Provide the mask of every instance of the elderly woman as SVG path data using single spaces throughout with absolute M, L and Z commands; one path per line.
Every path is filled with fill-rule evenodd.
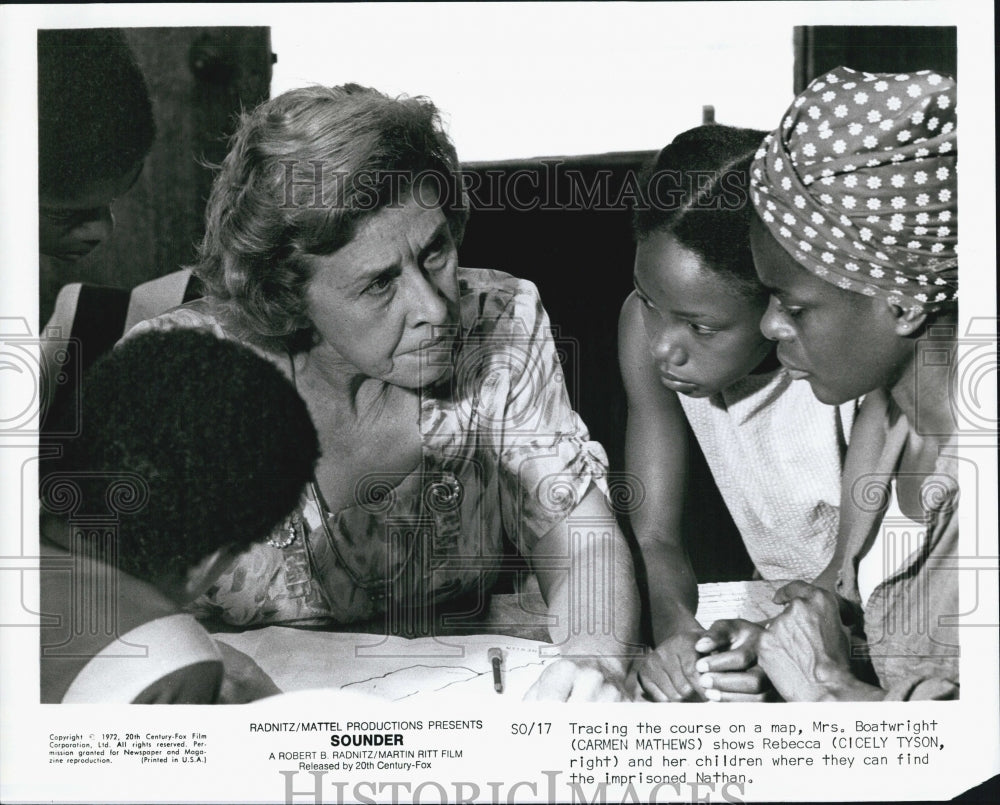
M 802 581 L 779 589 L 778 599 L 788 605 L 760 637 L 757 649 L 760 664 L 782 697 L 792 700 L 865 700 L 956 697 L 958 692 L 958 644 L 953 621 L 958 612 L 956 556 L 958 531 L 954 412 L 950 392 L 956 328 L 957 252 L 955 81 L 937 73 L 870 74 L 839 67 L 815 80 L 791 106 L 778 129 L 765 141 L 752 168 L 753 199 L 759 218 L 752 224 L 751 241 L 758 274 L 773 294 L 761 330 L 778 343 L 777 356 L 794 376 L 808 381 L 819 400 L 833 404 L 865 395 L 845 462 L 838 551 L 837 595 Z M 854 614 L 856 632 L 864 633 L 863 652 L 852 652 L 840 614 Z
M 305 400 L 320 435 L 322 454 L 315 476 L 297 510 L 266 543 L 238 560 L 201 601 L 197 611 L 237 624 L 419 620 L 448 598 L 481 603 L 501 567 L 504 532 L 529 560 L 549 608 L 551 636 L 563 658 L 548 667 L 529 697 L 619 699 L 638 616 L 631 561 L 602 489 L 606 458 L 570 406 L 545 312 L 532 284 L 498 272 L 458 268 L 457 252 L 467 216 L 455 151 L 440 125 L 437 109 L 426 99 L 388 97 L 370 88 L 350 85 L 293 89 L 244 116 L 208 201 L 207 228 L 196 270 L 208 289 L 207 296 L 136 328 L 197 327 L 249 344 L 285 371 Z

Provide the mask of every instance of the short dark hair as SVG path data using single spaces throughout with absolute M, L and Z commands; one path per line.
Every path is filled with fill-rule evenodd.
M 154 331 L 131 338 L 95 363 L 83 380 L 79 436 L 69 440 L 54 475 L 42 481 L 42 501 L 49 511 L 58 511 L 51 501 L 67 493 L 66 482 L 79 491 L 81 509 L 102 511 L 110 477 L 127 471 L 141 477 L 140 492 L 149 496 L 145 503 L 119 519 L 117 552 L 120 569 L 144 580 L 185 578 L 188 570 L 223 546 L 241 549 L 265 538 L 295 507 L 312 475 L 319 452 L 317 436 L 304 402 L 278 368 L 244 346 L 199 330 Z
M 155 134 L 153 113 L 146 82 L 122 31 L 118 29 L 76 29 L 72 30 L 39 30 L 38 37 L 39 190 L 43 193 L 66 197 L 90 182 L 120 179 L 149 153 Z
M 661 150 L 644 169 L 640 177 L 644 203 L 637 205 L 633 215 L 633 232 L 636 240 L 641 241 L 656 232 L 669 232 L 682 245 L 696 253 L 707 268 L 720 274 L 745 296 L 756 297 L 764 293 L 755 271 L 749 244 L 749 224 L 753 212 L 749 194 L 749 165 L 766 132 L 717 124 L 707 124 L 683 132 Z M 672 188 L 665 198 L 663 186 Z

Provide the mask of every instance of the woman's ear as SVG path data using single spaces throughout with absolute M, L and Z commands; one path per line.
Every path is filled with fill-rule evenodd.
M 916 311 L 911 308 L 904 308 L 898 305 L 890 303 L 888 306 L 895 321 L 895 333 L 901 337 L 908 337 L 912 336 L 920 331 L 927 320 L 928 315 L 926 312 Z

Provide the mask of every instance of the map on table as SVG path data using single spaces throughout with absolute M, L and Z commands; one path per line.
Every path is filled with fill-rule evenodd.
M 501 649 L 504 694 L 520 699 L 551 660 L 554 646 L 540 641 L 497 635 L 446 636 L 411 639 L 382 635 L 318 631 L 272 626 L 240 633 L 217 633 L 214 638 L 250 658 L 284 692 L 324 689 L 338 690 L 395 701 L 422 699 L 437 696 L 480 698 L 496 696 L 488 653 L 491 648 Z M 742 581 L 699 585 L 698 621 L 707 628 L 714 620 L 738 617 L 757 622 L 776 616 L 783 607 L 772 602 L 773 592 L 786 582 Z
M 722 619 L 739 618 L 758 623 L 775 617 L 783 610 L 783 606 L 773 602 L 774 592 L 788 581 L 776 581 L 754 580 L 731 582 L 698 584 L 699 598 L 696 620 L 707 629 L 714 621 Z
M 467 696 L 473 698 L 496 696 L 488 653 L 491 648 L 501 648 L 504 695 L 521 698 L 551 659 L 554 646 L 537 641 L 494 635 L 431 637 L 412 639 L 380 635 L 314 631 L 272 626 L 241 633 L 218 633 L 214 638 L 249 656 L 283 692 L 327 688 L 374 696 L 392 701 L 415 700 L 445 694 L 451 699 Z

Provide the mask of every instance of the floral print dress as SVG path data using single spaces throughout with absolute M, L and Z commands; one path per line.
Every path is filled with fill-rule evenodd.
M 403 619 L 458 595 L 483 600 L 501 565 L 504 533 L 527 556 L 540 538 L 566 518 L 594 481 L 603 489 L 608 464 L 603 447 L 589 439 L 588 430 L 571 407 L 547 316 L 533 284 L 493 270 L 459 269 L 461 336 L 453 352 L 439 358 L 453 364 L 443 380 L 421 391 L 420 424 L 423 446 L 421 464 L 410 473 L 369 475 L 358 482 L 354 505 L 336 512 L 327 511 L 314 483 L 305 492 L 297 512 L 264 543 L 256 544 L 233 563 L 194 607 L 195 614 L 242 626 L 271 623 L 356 622 L 386 615 Z M 129 335 L 151 328 L 196 327 L 213 330 L 219 337 L 233 337 L 208 300 L 199 300 L 136 326 Z

